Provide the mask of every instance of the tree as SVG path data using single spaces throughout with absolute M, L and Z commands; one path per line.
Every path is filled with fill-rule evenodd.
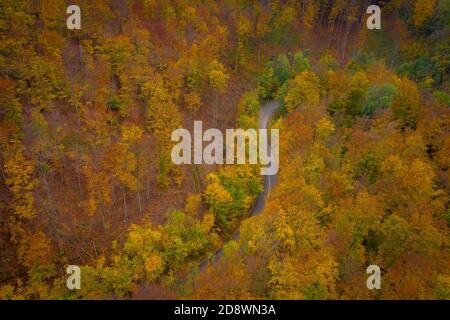
M 237 38 L 236 59 L 235 66 L 236 72 L 239 67 L 245 65 L 248 59 L 249 44 L 251 32 L 251 23 L 249 19 L 245 16 L 241 16 L 238 22 L 237 28 Z
M 217 59 L 211 62 L 209 68 L 208 77 L 210 86 L 211 86 L 215 93 L 214 112 L 213 119 L 213 123 L 215 127 L 217 118 L 217 111 L 219 99 L 219 94 L 224 92 L 225 88 L 226 89 L 229 78 L 229 76 L 226 72 L 225 68 Z
M 368 93 L 365 103 L 362 110 L 362 114 L 369 117 L 373 117 L 377 110 L 381 110 L 386 109 L 390 107 L 394 99 L 397 90 L 395 86 L 391 84 L 387 84 L 380 86 L 377 85 L 370 87 Z
M 419 115 L 420 105 L 420 95 L 417 86 L 413 81 L 404 78 L 398 80 L 396 84 L 397 89 L 397 93 L 392 103 L 392 109 L 396 117 L 401 121 L 402 125 L 412 127 L 410 128 L 415 128 L 417 124 L 417 119 Z
M 326 138 L 335 132 L 335 127 L 333 123 L 330 119 L 326 118 L 321 118 L 317 123 L 315 133 L 317 138 L 321 139 L 325 139 Z
M 257 168 L 249 165 L 236 166 L 226 167 L 217 174 L 212 173 L 207 176 L 208 184 L 204 193 L 204 197 L 223 232 L 227 233 L 231 232 L 242 217 L 247 214 L 257 196 L 262 190 L 261 180 L 257 173 Z
M 199 213 L 202 202 L 202 199 L 200 194 L 196 194 L 189 196 L 186 201 L 185 210 L 186 214 L 187 214 L 193 217 L 196 217 Z
M 262 6 L 257 6 L 255 10 L 256 12 L 255 33 L 254 37 L 256 40 L 258 44 L 258 65 L 260 65 L 261 59 L 261 48 L 263 41 L 264 37 L 270 32 L 269 22 L 270 20 L 270 14 L 266 12 L 265 8 L 260 7 Z
M 413 15 L 412 20 L 415 26 L 419 27 L 423 26 L 426 21 L 431 18 L 434 12 L 437 1 L 435 0 L 428 0 L 430 1 L 422 0 L 416 0 L 414 6 L 414 11 Z
M 297 13 L 295 8 L 291 6 L 287 5 L 283 5 L 278 9 L 274 10 L 272 20 L 272 31 L 277 42 L 287 48 L 290 40 L 292 37 L 293 32 L 292 31 L 296 18 Z
M 242 260 L 237 243 L 232 241 L 224 247 L 224 255 L 222 259 L 213 265 L 208 266 L 205 271 L 199 274 L 194 281 L 195 290 L 193 296 L 190 298 L 201 299 L 252 299 L 252 295 L 250 291 L 251 281 L 251 273 L 247 270 L 245 265 Z
M 165 188 L 169 185 L 168 177 L 170 173 L 174 174 L 176 180 L 180 183 L 180 172 L 170 160 L 170 152 L 171 142 L 170 138 L 173 131 L 181 127 L 182 121 L 182 116 L 174 102 L 161 76 L 157 74 L 154 80 L 144 83 L 142 95 L 147 101 L 148 105 L 145 116 L 146 120 L 146 128 L 154 134 L 158 142 L 158 152 L 159 156 L 158 167 L 158 176 L 157 178 L 159 185 Z
M 333 116 L 339 125 L 344 125 L 348 126 L 352 125 L 356 118 L 357 117 L 361 116 L 364 102 L 365 103 L 369 82 L 365 73 L 361 71 L 356 72 L 350 76 L 343 71 L 329 72 L 328 87 L 328 91 L 330 102 L 328 106 L 328 110 Z
M 290 112 L 300 107 L 300 108 L 308 110 L 318 106 L 320 103 L 320 81 L 318 77 L 313 73 L 309 71 L 304 71 L 298 75 L 291 81 L 289 83 L 288 88 L 288 92 L 284 100 L 286 107 L 287 111 Z
M 139 181 L 136 177 L 138 160 L 134 151 L 133 153 L 133 146 L 141 139 L 143 131 L 138 126 L 132 125 L 123 125 L 121 129 L 121 137 L 119 142 L 111 147 L 108 157 L 108 161 L 107 165 L 121 185 L 122 189 L 124 214 L 124 220 L 128 220 L 128 209 L 126 191 L 127 188 L 134 191 L 139 190 Z
M 239 113 L 242 114 L 246 114 L 252 116 L 256 116 L 260 108 L 260 104 L 259 100 L 258 93 L 254 91 L 246 93 L 242 96 L 242 97 L 238 106 Z
M 21 90 L 22 90 L 27 94 L 29 102 L 36 105 L 41 109 L 52 109 L 54 101 L 67 98 L 68 94 L 65 80 L 65 76 L 62 70 L 61 62 L 57 63 L 48 61 L 44 58 L 40 57 L 33 57 L 30 62 L 29 71 L 25 77 L 20 83 Z
M 193 92 L 189 92 L 184 95 L 184 104 L 187 110 L 193 114 L 198 111 L 201 106 L 202 103 L 201 98 L 195 91 L 191 91 Z
M 19 141 L 15 141 L 11 157 L 7 158 L 4 165 L 4 170 L 6 177 L 5 182 L 14 197 L 14 211 L 16 215 L 22 218 L 30 219 L 36 216 L 37 213 L 34 207 L 35 197 L 34 199 L 33 191 L 39 183 L 33 176 L 35 164 L 35 161 L 26 159 L 24 155 L 23 144 Z
M 86 203 L 87 212 L 91 215 L 95 214 L 98 210 L 108 206 L 112 203 L 111 188 L 111 182 L 110 175 L 106 172 L 98 168 L 93 168 L 92 165 L 85 164 L 82 168 L 82 172 L 86 178 L 87 183 L 86 184 L 88 196 Z

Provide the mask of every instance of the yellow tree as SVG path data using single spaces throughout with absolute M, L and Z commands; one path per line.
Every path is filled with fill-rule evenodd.
M 142 129 L 134 125 L 123 125 L 121 129 L 121 136 L 119 142 L 111 146 L 108 154 L 106 166 L 110 169 L 115 177 L 121 185 L 124 209 L 124 220 L 128 220 L 128 210 L 126 188 L 134 191 L 138 190 L 139 181 L 136 179 L 137 161 L 136 155 L 132 149 L 136 142 L 140 140 L 143 132 Z
M 289 81 L 288 88 L 288 92 L 284 100 L 286 107 L 287 111 L 291 112 L 299 107 L 303 110 L 309 110 L 316 107 L 320 104 L 320 81 L 318 77 L 312 72 L 308 71 L 304 71 L 295 77 L 293 80 Z
M 303 17 L 303 24 L 306 30 L 310 31 L 313 27 L 315 22 L 315 18 L 319 10 L 318 10 L 317 6 L 319 5 L 314 2 L 316 1 L 308 1 L 305 3 L 303 3 L 304 8 Z
M 235 66 L 236 72 L 239 67 L 245 65 L 248 57 L 249 44 L 251 32 L 251 23 L 249 19 L 245 16 L 241 16 L 238 22 L 237 28 L 237 45 L 235 59 Z
M 111 190 L 111 186 L 110 175 L 106 172 L 100 168 L 96 168 L 94 163 L 88 164 L 90 162 L 87 158 L 86 164 L 81 167 L 82 171 L 86 179 L 86 186 L 88 194 L 88 198 L 86 201 L 87 212 L 91 215 L 95 214 L 98 211 L 99 207 L 107 206 L 112 203 Z
M 209 83 L 215 93 L 214 111 L 213 118 L 213 125 L 216 126 L 217 116 L 218 103 L 219 99 L 219 94 L 224 92 L 227 86 L 228 81 L 230 76 L 226 73 L 225 67 L 217 60 L 213 60 L 209 66 L 209 70 L 208 75 Z
M 434 13 L 435 8 L 437 3 L 437 0 L 416 0 L 414 6 L 414 10 L 413 14 L 412 19 L 413 22 L 416 27 L 420 27 L 424 25 L 432 16 Z
M 159 148 L 158 183 L 163 187 L 167 187 L 169 183 L 168 178 L 169 173 L 174 173 L 176 181 L 181 184 L 181 178 L 180 169 L 173 165 L 170 159 L 171 134 L 176 129 L 181 127 L 182 123 L 182 116 L 174 102 L 165 85 L 162 77 L 158 76 L 151 82 L 147 82 L 144 86 L 144 92 L 148 101 L 148 105 L 146 113 L 146 128 L 156 136 Z
M 261 60 L 261 49 L 264 37 L 270 32 L 269 22 L 270 20 L 270 15 L 261 5 L 257 5 L 255 9 L 257 18 L 256 19 L 255 33 L 254 37 L 256 40 L 258 44 L 258 65 L 260 64 Z
M 199 94 L 197 92 L 193 91 L 185 94 L 184 95 L 184 104 L 188 111 L 193 114 L 200 108 L 201 104 L 201 98 Z
M 398 79 L 395 84 L 397 88 L 397 93 L 393 101 L 391 106 L 396 117 L 401 121 L 402 125 L 407 126 L 414 128 L 416 127 L 417 121 L 419 115 L 420 107 L 420 94 L 418 89 L 416 83 L 408 79 L 404 78 L 402 79 Z
M 4 166 L 4 170 L 6 177 L 5 183 L 8 186 L 14 197 L 14 210 L 18 217 L 30 219 L 36 216 L 36 212 L 34 205 L 35 197 L 34 199 L 33 191 L 37 185 L 38 181 L 33 176 L 35 161 L 31 160 L 25 158 L 22 143 L 16 140 L 12 149 L 12 155 L 6 159 Z

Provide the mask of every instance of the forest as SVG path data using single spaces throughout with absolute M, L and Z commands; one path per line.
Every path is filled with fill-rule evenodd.
M 96 0 L 0 0 L 0 299 L 333 299 L 450 299 L 450 0 Z M 279 106 L 269 125 L 280 132 L 280 161 L 276 184 L 268 192 L 261 214 L 249 214 L 265 186 L 259 165 L 173 164 L 171 133 L 180 127 L 193 131 L 194 121 L 202 121 L 205 128 L 230 128 L 257 129 L 261 107 L 274 100 Z M 382 275 L 381 290 L 369 290 L 366 285 L 368 265 L 379 265 Z M 381 6 L 381 31 L 366 28 L 368 5 Z M 81 11 L 81 29 L 67 29 L 67 6 L 77 3 Z M 81 267 L 81 289 L 71 291 L 66 285 L 68 265 Z

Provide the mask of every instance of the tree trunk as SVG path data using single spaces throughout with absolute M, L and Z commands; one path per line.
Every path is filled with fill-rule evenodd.
M 140 215 L 142 214 L 142 210 L 141 199 L 140 192 L 139 183 L 137 186 L 137 197 L 138 203 L 139 213 Z
M 215 129 L 217 122 L 217 109 L 218 99 L 219 101 L 218 97 L 218 93 L 215 93 L 215 101 L 213 111 L 213 126 Z
M 351 22 L 347 22 L 346 24 L 346 28 L 343 39 L 342 43 L 341 52 L 341 61 L 344 61 L 346 51 L 347 47 L 348 37 L 352 28 L 353 23 Z
M 80 200 L 83 200 L 82 188 L 81 184 L 81 180 L 80 173 L 79 166 L 78 163 L 76 166 L 76 170 L 78 185 Z
M 115 186 L 113 180 L 111 186 L 112 203 L 113 204 L 115 204 L 116 200 L 115 191 Z
M 146 196 L 147 202 L 150 198 L 150 165 L 147 172 L 147 191 Z
M 258 66 L 260 66 L 261 54 L 261 40 L 258 40 Z
M 128 215 L 127 206 L 126 195 L 125 188 L 126 187 L 122 186 L 123 197 L 124 213 L 124 221 L 127 221 L 128 219 Z
M 45 173 L 42 174 L 42 179 L 43 183 L 42 183 L 46 192 L 49 203 L 50 205 L 51 201 L 52 197 L 51 198 L 51 193 L 47 177 Z

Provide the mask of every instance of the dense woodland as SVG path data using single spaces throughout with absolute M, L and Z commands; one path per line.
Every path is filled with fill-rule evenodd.
M 81 30 L 66 29 L 66 8 L 74 1 L 54 0 L 0 0 L 0 299 L 162 299 L 167 298 L 236 299 L 450 299 L 449 208 L 450 171 L 450 0 L 375 1 L 337 0 L 201 0 L 77 0 L 82 12 Z M 277 99 L 282 107 L 270 125 L 280 129 L 280 172 L 263 214 L 248 218 L 249 211 L 264 186 L 257 166 L 174 165 L 170 160 L 171 134 L 177 127 L 192 128 L 194 119 L 215 128 L 256 128 L 260 105 Z M 374 2 L 382 7 L 382 30 L 366 29 L 366 8 Z M 367 290 L 366 266 L 377 263 L 382 269 L 382 290 Z M 82 266 L 82 290 L 66 289 L 66 265 Z M 223 246 L 224 255 L 215 262 L 214 252 Z M 239 229 L 240 237 L 230 240 Z M 201 267 L 209 259 L 215 263 Z

